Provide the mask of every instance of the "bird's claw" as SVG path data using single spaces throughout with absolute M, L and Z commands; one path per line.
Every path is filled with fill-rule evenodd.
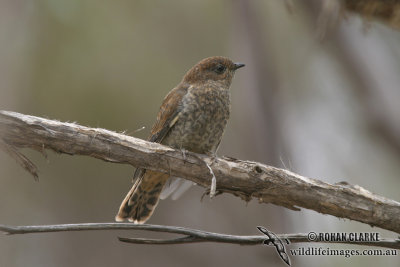
M 186 162 L 187 157 L 186 156 L 186 150 L 183 148 L 180 149 L 184 162 Z

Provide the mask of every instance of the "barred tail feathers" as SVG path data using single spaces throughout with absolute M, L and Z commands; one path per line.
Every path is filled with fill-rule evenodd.
M 151 216 L 155 209 L 158 203 L 160 196 L 160 194 L 165 184 L 169 177 L 169 175 L 167 174 L 146 170 L 143 176 L 137 179 L 121 204 L 119 211 L 115 219 L 117 221 L 123 221 L 127 219 L 132 222 L 139 224 L 145 223 Z

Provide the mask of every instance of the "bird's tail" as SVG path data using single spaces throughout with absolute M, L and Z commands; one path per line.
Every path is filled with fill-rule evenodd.
M 127 219 L 132 222 L 139 224 L 145 223 L 151 216 L 154 210 L 158 203 L 160 196 L 160 194 L 165 184 L 170 175 L 166 174 L 147 170 L 142 177 L 138 177 L 131 189 L 126 196 L 121 205 L 118 213 L 115 218 L 116 221 L 123 221 Z

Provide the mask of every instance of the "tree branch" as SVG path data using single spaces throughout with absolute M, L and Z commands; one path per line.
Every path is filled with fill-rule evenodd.
M 183 155 L 180 150 L 176 150 L 159 144 L 149 142 L 103 129 L 85 127 L 72 123 L 67 123 L 6 111 L 0 111 L 0 147 L 11 155 L 16 158 L 18 163 L 35 176 L 37 167 L 16 149 L 26 147 L 45 153 L 45 149 L 50 149 L 60 153 L 86 155 L 110 162 L 129 164 L 136 167 L 140 167 L 162 172 L 190 180 L 209 189 L 212 176 L 207 166 L 211 166 L 217 180 L 217 191 L 221 193 L 230 193 L 247 201 L 255 198 L 261 203 L 271 203 L 289 208 L 296 211 L 301 207 L 342 218 L 347 218 L 400 233 L 400 203 L 374 194 L 361 187 L 343 182 L 335 184 L 331 184 L 314 179 L 304 177 L 286 170 L 265 165 L 257 162 L 243 161 L 231 158 L 212 158 L 202 155 L 188 152 Z
M 11 235 L 18 234 L 41 233 L 71 231 L 106 230 L 140 230 L 158 232 L 170 233 L 183 235 L 183 237 L 168 239 L 129 238 L 121 237 L 117 237 L 120 241 L 128 243 L 141 244 L 178 244 L 191 243 L 208 242 L 225 243 L 243 245 L 257 245 L 262 244 L 268 237 L 264 235 L 260 235 L 240 236 L 216 233 L 181 227 L 145 224 L 121 223 L 84 223 L 80 224 L 67 224 L 51 225 L 29 226 L 14 226 L 0 225 L 0 231 L 4 232 Z M 307 242 L 322 243 L 345 243 L 349 244 L 382 247 L 400 249 L 400 239 L 381 239 L 377 241 L 354 242 L 346 241 L 334 241 L 328 242 L 318 239 L 309 240 L 308 234 L 300 234 L 281 234 L 275 235 L 282 240 L 287 240 L 291 243 L 303 243 Z
M 358 13 L 366 19 L 373 20 L 371 19 L 379 20 L 391 27 L 395 29 L 400 30 L 400 1 L 398 0 L 383 1 L 379 0 L 343 0 L 342 3 L 347 11 Z

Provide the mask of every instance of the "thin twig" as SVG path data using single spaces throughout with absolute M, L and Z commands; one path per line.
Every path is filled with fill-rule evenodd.
M 243 245 L 257 245 L 262 244 L 268 237 L 264 235 L 255 235 L 243 236 L 223 234 L 182 227 L 145 224 L 121 223 L 83 223 L 81 224 L 66 224 L 50 225 L 28 226 L 16 226 L 0 225 L 0 231 L 10 235 L 18 234 L 41 233 L 55 232 L 74 231 L 105 230 L 139 230 L 179 234 L 184 235 L 183 237 L 168 239 L 129 238 L 123 237 L 119 237 L 120 241 L 128 243 L 141 244 L 180 244 L 191 243 L 208 242 L 225 243 Z M 278 239 L 288 240 L 292 243 L 340 243 L 391 248 L 400 249 L 400 239 L 380 239 L 379 241 L 361 242 L 337 241 L 328 242 L 319 240 L 310 241 L 307 234 L 297 233 L 299 234 L 277 234 Z

